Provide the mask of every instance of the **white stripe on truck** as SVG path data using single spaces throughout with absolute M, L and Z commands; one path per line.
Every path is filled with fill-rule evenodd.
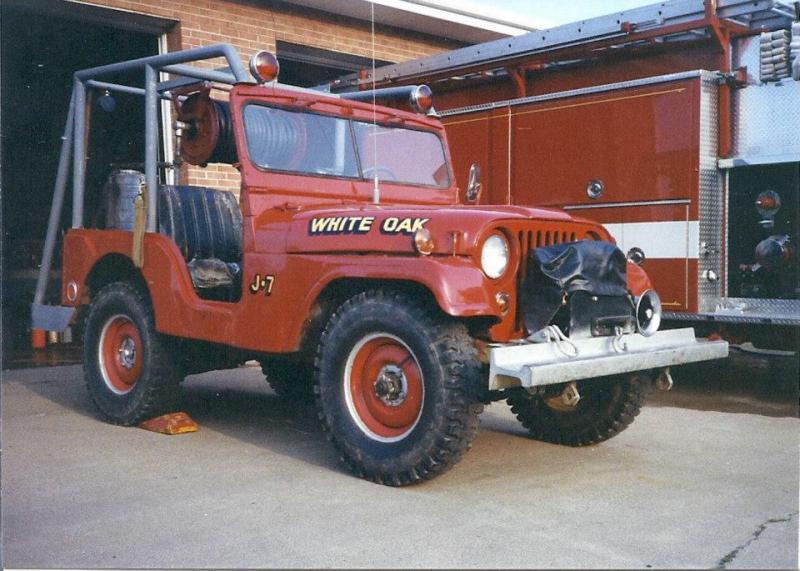
M 643 250 L 647 259 L 663 259 L 698 258 L 699 246 L 699 221 L 667 221 L 665 222 L 644 222 L 604 224 L 604 226 L 615 239 L 619 248 L 626 253 L 631 247 L 638 247 Z

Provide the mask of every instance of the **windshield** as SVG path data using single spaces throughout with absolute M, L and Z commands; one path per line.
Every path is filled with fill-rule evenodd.
M 376 174 L 379 180 L 429 186 L 446 187 L 450 185 L 450 176 L 442 143 L 438 136 L 431 132 L 384 126 L 363 122 L 353 122 L 354 129 L 363 175 L 372 180 Z
M 442 140 L 433 132 L 373 124 L 313 113 L 249 104 L 243 110 L 246 139 L 250 158 L 260 168 L 306 174 L 335 176 L 373 180 L 376 175 L 380 181 L 445 188 L 449 186 L 451 180 Z

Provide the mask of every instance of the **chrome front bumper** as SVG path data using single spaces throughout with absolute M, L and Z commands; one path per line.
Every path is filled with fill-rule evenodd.
M 648 338 L 638 334 L 629 334 L 618 337 L 596 337 L 570 341 L 577 350 L 577 354 L 569 347 L 555 342 L 493 345 L 489 347 L 490 374 L 489 379 L 489 390 L 498 390 L 521 386 L 525 388 L 562 383 L 584 379 L 728 357 L 728 343 L 724 341 L 708 341 L 695 339 L 694 328 L 659 331 Z

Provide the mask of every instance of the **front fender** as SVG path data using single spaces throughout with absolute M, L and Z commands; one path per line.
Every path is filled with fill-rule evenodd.
M 379 284 L 381 280 L 413 282 L 425 287 L 432 295 L 443 312 L 454 317 L 472 317 L 476 316 L 501 317 L 501 310 L 494 301 L 496 292 L 500 289 L 480 271 L 468 257 L 420 257 L 416 256 L 390 257 L 376 255 L 358 256 L 336 256 L 335 261 L 326 256 L 308 255 L 292 256 L 294 264 L 328 266 L 322 273 L 314 287 L 307 294 L 304 305 L 309 308 L 324 289 L 334 282 L 347 279 L 371 280 Z
M 628 290 L 635 296 L 639 296 L 647 290 L 653 288 L 651 281 L 644 269 L 637 265 L 629 261 L 628 260 L 626 269 Z

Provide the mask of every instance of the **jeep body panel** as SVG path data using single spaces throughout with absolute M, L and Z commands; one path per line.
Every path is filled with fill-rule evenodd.
M 246 216 L 243 223 L 244 245 L 242 292 L 239 303 L 202 300 L 194 290 L 186 264 L 175 243 L 163 234 L 145 234 L 145 263 L 141 271 L 154 305 L 157 331 L 168 335 L 209 341 L 262 352 L 290 352 L 298 349 L 305 322 L 296 315 L 308 316 L 322 291 L 338 280 L 372 280 L 376 285 L 386 281 L 415 283 L 428 290 L 442 311 L 454 317 L 488 317 L 497 321 L 491 330 L 492 341 L 507 341 L 520 332 L 516 320 L 518 267 L 512 266 L 500 279 L 490 279 L 480 270 L 479 245 L 488 233 L 500 231 L 507 235 L 517 264 L 522 253 L 514 240 L 516 228 L 530 225 L 535 216 L 540 228 L 552 228 L 553 234 L 566 226 L 585 235 L 594 231 L 600 238 L 608 238 L 602 228 L 563 213 L 517 207 L 407 208 L 367 205 L 350 205 L 338 208 L 304 209 L 292 212 L 275 206 L 258 218 Z M 95 265 L 110 255 L 131 256 L 132 234 L 124 231 L 77 229 L 69 231 L 65 237 L 63 284 L 77 283 L 79 296 L 71 301 L 64 290 L 61 303 L 68 306 L 77 306 L 86 289 L 88 277 Z M 396 229 L 405 222 L 408 229 L 420 224 L 431 231 L 436 247 L 431 257 L 416 254 L 410 232 Z M 348 220 L 355 229 L 365 229 L 364 220 L 373 220 L 368 231 L 314 232 L 315 222 Z M 649 281 L 639 268 L 630 264 L 631 291 L 640 292 L 649 287 Z M 502 292 L 510 295 L 509 310 L 502 312 L 495 297 Z M 387 226 L 393 231 L 380 231 Z
M 492 285 L 468 257 L 425 258 L 413 256 L 387 258 L 383 255 L 301 254 L 292 255 L 244 253 L 241 301 L 233 303 L 200 299 L 194 289 L 184 259 L 172 240 L 159 234 L 147 233 L 144 242 L 144 266 L 141 273 L 153 304 L 156 328 L 159 332 L 178 337 L 208 341 L 261 352 L 290 352 L 298 349 L 305 321 L 321 292 L 336 280 L 372 280 L 377 284 L 388 281 L 414 282 L 429 290 L 444 313 L 462 317 L 486 316 L 499 318 L 502 314 L 493 299 L 503 284 Z M 65 238 L 62 302 L 65 306 L 78 306 L 86 292 L 92 268 L 113 254 L 130 260 L 132 233 L 122 231 L 75 229 L 68 232 Z M 77 285 L 77 299 L 70 300 L 66 289 L 71 282 Z
M 573 223 L 573 219 L 565 214 L 538 209 L 523 209 L 499 207 L 488 208 L 476 206 L 441 207 L 423 206 L 418 207 L 373 205 L 367 204 L 344 208 L 329 208 L 299 212 L 294 216 L 287 233 L 286 251 L 291 253 L 300 252 L 337 251 L 362 251 L 406 253 L 414 251 L 411 238 L 418 229 L 425 228 L 430 232 L 435 245 L 434 254 L 467 256 L 474 254 L 483 237 L 488 233 L 503 226 L 504 222 L 536 221 Z M 583 232 L 596 231 L 596 224 L 587 224 Z

